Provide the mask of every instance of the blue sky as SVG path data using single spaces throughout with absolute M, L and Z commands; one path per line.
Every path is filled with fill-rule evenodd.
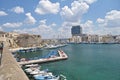
M 82 27 L 83 31 L 83 33 L 88 34 L 95 34 L 104 35 L 108 34 L 119 35 L 120 33 L 120 4 L 119 6 L 120 0 L 23 0 L 0 0 L 0 30 L 2 31 L 9 32 L 13 31 L 21 33 L 28 33 L 35 34 L 39 34 L 43 37 L 41 38 L 48 38 L 67 37 L 71 37 L 71 26 L 75 25 L 79 25 Z

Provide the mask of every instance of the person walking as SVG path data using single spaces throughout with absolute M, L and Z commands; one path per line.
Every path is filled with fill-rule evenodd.
M 1 64 L 2 59 L 3 49 L 4 45 L 2 41 L 0 44 L 0 66 Z

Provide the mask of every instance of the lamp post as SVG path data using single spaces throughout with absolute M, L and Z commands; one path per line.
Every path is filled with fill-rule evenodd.
M 3 49 L 4 45 L 2 41 L 0 44 L 0 66 L 1 64 L 2 59 Z

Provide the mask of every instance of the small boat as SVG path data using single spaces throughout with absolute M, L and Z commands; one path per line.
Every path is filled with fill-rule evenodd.
M 60 44 L 54 45 L 50 44 L 52 45 L 47 45 L 43 48 L 48 49 L 53 49 L 66 46 L 68 44 Z
M 48 73 L 48 69 L 43 70 L 37 69 L 29 73 L 32 75 L 40 74 L 44 74 Z
M 40 65 L 36 64 L 31 64 L 29 65 L 25 65 L 25 67 L 38 67 Z
M 45 45 L 47 46 L 43 48 L 48 49 L 53 49 L 59 47 L 55 45 Z
M 60 77 L 59 80 L 67 80 L 66 76 L 65 76 L 61 74 L 60 73 Z
M 42 74 L 47 73 L 45 71 L 41 71 L 36 69 L 37 70 L 35 70 L 30 73 L 31 75 Z
M 26 69 L 25 68 L 25 72 L 30 73 L 34 71 L 40 70 L 40 67 L 31 67 Z
M 59 76 L 54 76 L 50 71 L 49 73 L 41 74 L 34 75 L 35 80 L 59 80 Z
M 62 47 L 67 46 L 67 44 L 58 44 L 57 47 Z

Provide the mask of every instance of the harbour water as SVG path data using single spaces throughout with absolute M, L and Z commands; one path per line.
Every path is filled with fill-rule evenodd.
M 47 68 L 55 74 L 62 74 L 66 76 L 67 78 L 67 80 L 120 80 L 120 44 L 69 44 L 68 46 L 64 47 L 62 47 L 62 50 L 70 57 L 66 60 L 55 62 L 41 64 L 43 70 Z M 27 53 L 21 53 L 20 55 L 21 57 L 25 57 L 31 59 L 35 59 L 40 58 L 40 57 L 45 55 L 50 51 L 53 49 L 44 49 L 46 50 L 41 50 L 37 52 Z

